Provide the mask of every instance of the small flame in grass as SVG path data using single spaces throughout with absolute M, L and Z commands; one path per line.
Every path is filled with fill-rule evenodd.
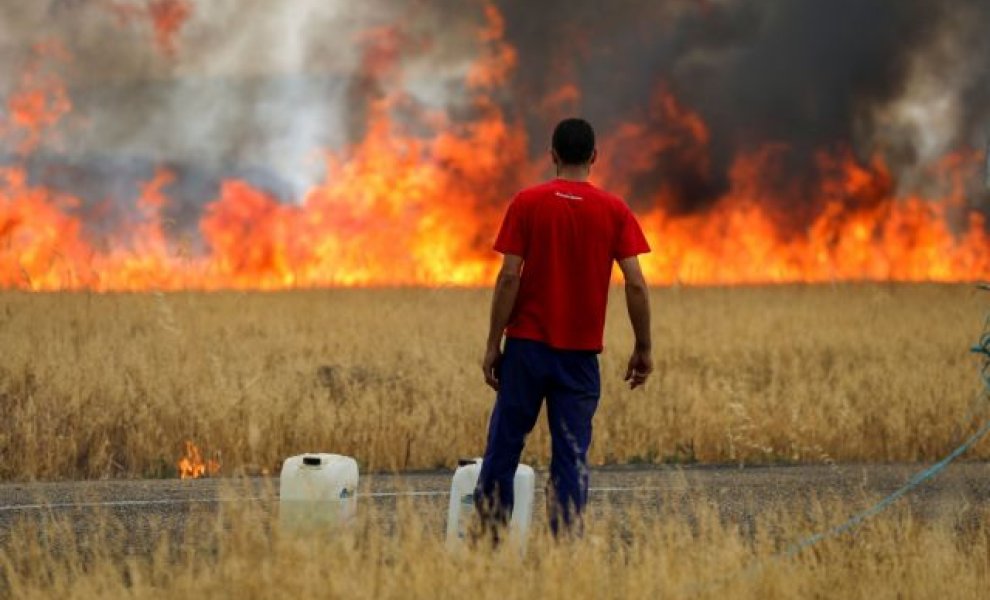
M 185 454 L 179 460 L 177 464 L 180 479 L 194 479 L 206 476 L 215 476 L 219 471 L 220 467 L 219 454 L 214 458 L 204 461 L 201 453 L 198 447 L 190 440 L 185 440 Z

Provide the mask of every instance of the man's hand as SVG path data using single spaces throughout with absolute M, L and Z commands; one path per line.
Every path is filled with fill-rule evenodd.
M 644 384 L 647 378 L 653 372 L 653 364 L 650 349 L 637 349 L 636 348 L 633 352 L 630 358 L 624 380 L 630 383 L 630 389 L 634 389 Z
M 499 391 L 498 368 L 502 358 L 502 351 L 498 345 L 494 346 L 489 345 L 486 350 L 482 364 L 482 368 L 484 375 L 486 384 L 494 390 Z

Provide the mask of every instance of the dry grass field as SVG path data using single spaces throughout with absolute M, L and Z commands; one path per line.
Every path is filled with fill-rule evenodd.
M 458 457 L 481 453 L 491 396 L 478 367 L 487 321 L 489 291 L 456 289 L 397 289 L 234 293 L 114 294 L 0 293 L 0 480 L 175 476 L 175 462 L 189 438 L 211 456 L 220 452 L 222 474 L 273 472 L 286 455 L 318 450 L 354 455 L 364 470 L 450 467 Z M 966 351 L 979 334 L 988 300 L 971 286 L 863 284 L 859 285 L 658 289 L 653 292 L 656 374 L 644 390 L 626 391 L 620 378 L 632 339 L 618 289 L 612 298 L 602 366 L 604 388 L 591 455 L 595 464 L 641 462 L 798 462 L 931 460 L 947 451 L 968 428 L 978 387 L 976 359 Z M 538 466 L 548 461 L 548 437 L 540 424 L 523 459 Z M 990 446 L 982 444 L 970 457 L 988 458 Z
M 20 599 L 43 598 L 355 598 L 795 598 L 985 598 L 990 576 L 990 530 L 983 512 L 968 520 L 950 519 L 926 523 L 902 508 L 889 512 L 853 534 L 833 539 L 790 556 L 791 541 L 816 530 L 849 508 L 812 500 L 803 510 L 789 509 L 746 524 L 721 520 L 716 507 L 666 498 L 661 505 L 675 508 L 653 514 L 603 513 L 594 518 L 582 543 L 556 544 L 539 530 L 531 537 L 524 560 L 508 546 L 493 553 L 488 547 L 453 555 L 446 552 L 435 525 L 409 504 L 399 503 L 396 529 L 385 535 L 373 515 L 363 508 L 355 525 L 338 532 L 295 535 L 269 526 L 270 516 L 260 507 L 248 506 L 194 519 L 179 538 L 166 539 L 154 521 L 127 531 L 111 520 L 102 526 L 80 532 L 68 518 L 16 526 L 0 549 L 0 592 Z M 133 544 L 153 546 L 151 552 L 135 551 Z

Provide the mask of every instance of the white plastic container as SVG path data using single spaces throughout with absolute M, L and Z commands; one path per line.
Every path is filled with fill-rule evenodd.
M 461 546 L 475 513 L 474 499 L 473 495 L 481 470 L 482 458 L 460 461 L 452 480 L 446 535 L 447 548 L 455 549 Z M 532 468 L 521 463 L 517 468 L 514 478 L 514 505 L 509 526 L 510 540 L 523 547 L 532 518 L 535 486 L 535 474 Z
M 280 476 L 279 517 L 281 526 L 292 529 L 302 529 L 311 527 L 344 524 L 351 520 L 356 512 L 356 493 L 359 475 L 357 463 L 353 458 L 334 454 L 314 453 L 290 457 L 284 461 Z

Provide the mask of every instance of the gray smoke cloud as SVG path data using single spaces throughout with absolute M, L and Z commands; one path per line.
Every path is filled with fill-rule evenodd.
M 509 115 L 525 122 L 534 156 L 544 151 L 553 121 L 574 110 L 592 120 L 604 138 L 621 122 L 638 121 L 660 129 L 666 124 L 648 109 L 660 83 L 703 117 L 710 130 L 711 169 L 699 169 L 688 157 L 669 150 L 644 158 L 652 168 L 629 173 L 631 202 L 641 204 L 662 181 L 677 191 L 676 211 L 703 211 L 725 191 L 732 157 L 773 141 L 788 145 L 783 172 L 789 186 L 815 186 L 815 152 L 845 146 L 863 160 L 878 151 L 890 161 L 902 187 L 921 188 L 927 183 L 922 167 L 960 145 L 984 146 L 987 137 L 990 6 L 979 0 L 666 0 L 540 0 L 501 0 L 496 4 L 506 18 L 506 39 L 518 52 L 518 69 L 499 97 Z M 177 51 L 171 56 L 155 44 L 149 22 L 118 20 L 108 0 L 0 1 L 0 97 L 9 94 L 34 42 L 47 36 L 62 39 L 74 58 L 63 69 L 75 106 L 69 135 L 31 157 L 36 177 L 89 196 L 133 199 L 134 181 L 149 177 L 155 164 L 174 167 L 180 178 L 169 192 L 177 201 L 179 220 L 189 224 L 223 177 L 242 177 L 286 200 L 295 199 L 322 175 L 321 152 L 361 138 L 367 103 L 400 87 L 414 102 L 458 114 L 463 107 L 465 76 L 479 49 L 474 34 L 485 18 L 482 2 L 302 0 L 215 0 L 193 3 L 192 18 L 176 35 Z M 580 90 L 576 104 L 547 102 L 568 82 Z M 380 73 L 368 68 L 369 59 L 386 63 Z M 140 8 L 145 0 L 116 1 Z M 973 202 L 985 197 L 974 188 Z
M 192 3 L 191 17 L 176 33 L 174 54 L 155 43 L 151 21 L 143 17 L 147 0 L 58 0 L 31 2 L 0 0 L 0 85 L 0 99 L 15 91 L 20 70 L 30 61 L 33 44 L 55 38 L 65 46 L 72 59 L 58 68 L 67 86 L 74 106 L 55 141 L 44 146 L 27 159 L 35 178 L 93 201 L 133 202 L 139 182 L 150 178 L 156 166 L 170 167 L 179 179 L 168 191 L 177 204 L 170 209 L 185 228 L 193 226 L 200 206 L 214 198 L 221 178 L 241 177 L 287 201 L 300 198 L 306 189 L 323 178 L 323 154 L 361 136 L 365 104 L 399 86 L 423 105 L 446 106 L 453 85 L 463 80 L 472 58 L 473 31 L 466 20 L 478 24 L 481 9 L 445 14 L 440 8 L 372 1 L 314 0 L 271 2 L 264 0 L 214 0 Z M 365 73 L 368 47 L 381 60 L 396 65 L 377 79 Z M 399 26 L 398 42 L 389 42 L 387 30 L 376 39 L 373 32 Z M 450 29 L 442 39 L 432 35 L 442 27 Z M 127 19 L 120 18 L 120 8 L 131 9 Z M 6 154 L 9 160 L 14 149 L 8 144 Z

